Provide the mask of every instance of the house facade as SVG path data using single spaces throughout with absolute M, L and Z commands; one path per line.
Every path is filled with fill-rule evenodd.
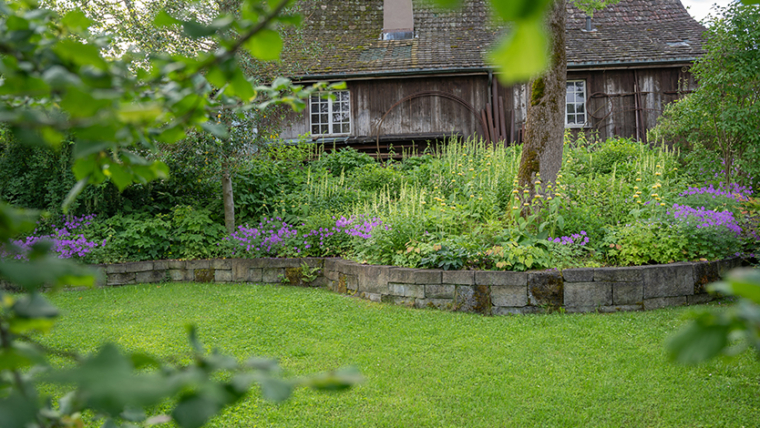
M 313 139 L 338 146 L 349 145 L 368 152 L 385 152 L 391 144 L 396 148 L 452 136 L 478 136 L 494 142 L 521 142 L 529 93 L 526 84 L 503 87 L 486 60 L 487 51 L 505 30 L 491 19 L 487 0 L 464 0 L 461 10 L 436 10 L 427 0 L 321 0 L 300 2 L 305 23 L 298 37 L 311 42 L 311 49 L 285 49 L 283 61 L 298 61 L 304 71 L 291 78 L 306 83 L 320 81 L 346 81 L 348 90 L 338 92 L 332 101 L 314 96 L 305 112 L 292 115 L 282 137 L 290 140 L 309 132 Z M 647 130 L 654 126 L 665 105 L 693 89 L 696 84 L 687 69 L 702 52 L 701 35 L 705 29 L 690 16 L 679 0 L 621 0 L 618 4 L 596 13 L 591 21 L 569 2 L 566 28 L 568 69 L 565 119 L 567 128 L 597 132 L 602 139 L 615 135 L 645 140 Z

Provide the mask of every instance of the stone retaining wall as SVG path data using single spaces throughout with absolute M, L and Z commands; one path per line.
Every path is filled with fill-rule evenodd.
M 719 261 L 616 268 L 588 268 L 529 272 L 449 271 L 364 265 L 337 258 L 305 258 L 301 259 L 230 259 L 179 261 L 150 261 L 98 266 L 102 274 L 101 285 L 109 286 L 170 281 L 282 284 L 325 287 L 339 293 L 357 296 L 371 301 L 406 305 L 420 308 L 429 307 L 490 315 L 537 313 L 563 308 L 568 312 L 606 312 L 648 310 L 664 307 L 709 302 L 712 298 L 705 290 L 705 285 L 721 278 L 726 271 L 741 265 L 741 259 Z M 311 269 L 319 269 L 319 275 L 310 283 L 303 282 L 302 267 L 304 263 Z

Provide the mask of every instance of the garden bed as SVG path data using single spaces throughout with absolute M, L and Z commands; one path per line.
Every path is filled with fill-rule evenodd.
M 551 311 L 584 312 L 610 312 L 648 310 L 671 306 L 698 304 L 712 300 L 712 296 L 705 291 L 705 285 L 721 278 L 726 271 L 742 265 L 742 260 L 738 258 L 709 262 L 693 262 L 646 266 L 611 268 L 587 268 L 520 272 L 498 271 L 454 271 L 404 268 L 389 266 L 365 265 L 337 258 L 262 258 L 258 259 L 236 259 L 148 261 L 98 266 L 101 271 L 101 285 L 114 286 L 142 283 L 158 283 L 168 281 L 212 283 L 251 283 L 325 287 L 339 293 L 351 295 L 372 301 L 405 305 L 420 308 L 430 308 L 494 315 L 537 313 Z

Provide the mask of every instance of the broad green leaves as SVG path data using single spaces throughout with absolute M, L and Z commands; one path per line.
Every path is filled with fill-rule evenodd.
M 742 298 L 736 306 L 720 313 L 702 313 L 669 340 L 667 348 L 672 359 L 680 363 L 689 364 L 696 364 L 721 355 L 734 355 L 748 348 L 754 349 L 760 357 L 760 271 L 756 269 L 738 269 L 730 272 L 725 281 L 710 285 L 710 291 L 729 296 L 733 295 Z

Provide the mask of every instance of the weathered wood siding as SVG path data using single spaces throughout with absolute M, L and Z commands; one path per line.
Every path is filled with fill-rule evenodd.
M 481 76 L 439 77 L 428 77 L 347 81 L 351 96 L 352 124 L 350 136 L 358 138 L 367 137 L 376 137 L 382 116 L 387 114 L 380 130 L 380 136 L 399 135 L 456 133 L 467 136 L 480 133 L 480 121 L 477 116 L 455 101 L 435 96 L 421 96 L 399 104 L 388 113 L 395 104 L 406 97 L 432 91 L 442 91 L 463 99 L 479 113 L 488 101 L 488 75 Z M 309 131 L 309 117 L 304 113 L 293 116 L 292 125 L 281 134 L 286 139 L 294 138 Z
M 347 82 L 351 95 L 352 125 L 349 143 L 374 139 L 377 135 L 381 118 L 387 113 L 379 132 L 380 137 L 424 135 L 455 133 L 462 136 L 482 135 L 480 118 L 455 101 L 435 96 L 421 96 L 396 105 L 400 101 L 409 96 L 437 91 L 445 92 L 461 98 L 480 115 L 492 98 L 496 103 L 502 100 L 507 132 L 517 143 L 522 141 L 522 131 L 530 95 L 527 84 L 506 87 L 499 85 L 493 94 L 487 75 L 446 77 L 415 77 L 392 79 L 360 80 Z M 568 80 L 587 80 L 587 105 L 588 123 L 584 130 L 596 132 L 601 139 L 617 136 L 646 139 L 646 131 L 654 127 L 666 104 L 672 102 L 695 88 L 697 83 L 685 67 L 579 71 L 568 70 Z M 309 132 L 309 117 L 307 113 L 293 114 L 290 119 L 290 126 L 281 134 L 286 140 Z
M 666 105 L 694 89 L 696 85 L 692 75 L 684 67 L 662 68 L 598 71 L 568 71 L 568 80 L 586 79 L 587 83 L 587 111 L 589 123 L 587 129 L 597 131 L 601 139 L 617 136 L 636 138 L 646 141 L 646 132 L 655 126 Z

